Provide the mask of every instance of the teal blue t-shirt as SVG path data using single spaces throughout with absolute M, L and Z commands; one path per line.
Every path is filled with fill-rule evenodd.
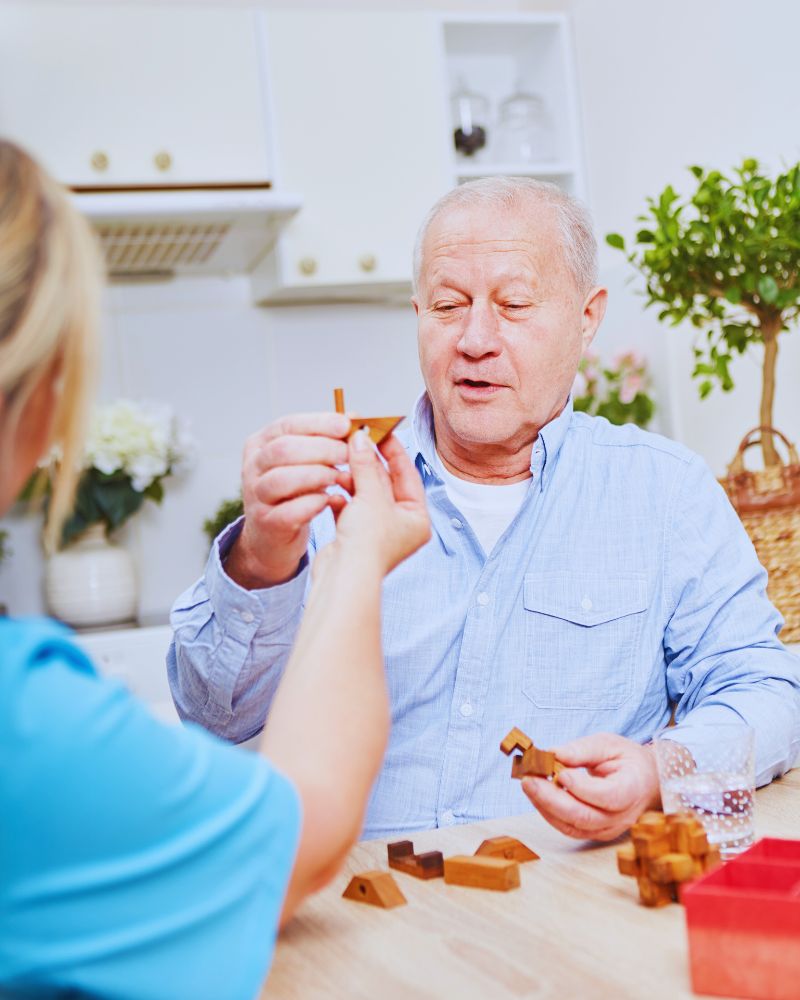
M 219 1000 L 234 998 L 253 1000 L 271 962 L 278 922 L 299 837 L 301 807 L 292 784 L 259 756 L 229 747 L 195 726 L 165 726 L 119 684 L 100 677 L 63 627 L 47 621 L 17 621 L 0 619 L 0 996 L 26 996 L 65 990 L 112 998 Z

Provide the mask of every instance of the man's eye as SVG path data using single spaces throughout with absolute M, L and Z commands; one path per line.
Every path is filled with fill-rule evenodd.
M 508 309 L 517 310 L 524 309 L 529 307 L 529 303 L 506 303 L 504 307 Z
M 438 312 L 451 312 L 459 308 L 460 308 L 460 304 L 452 303 L 445 303 L 441 304 L 434 305 L 434 310 Z

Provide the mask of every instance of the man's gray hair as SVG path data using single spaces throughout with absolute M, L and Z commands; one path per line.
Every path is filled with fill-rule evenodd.
M 430 226 L 444 214 L 452 210 L 479 208 L 497 211 L 514 209 L 524 213 L 531 205 L 544 203 L 552 206 L 556 212 L 565 260 L 573 275 L 579 292 L 585 293 L 597 283 L 597 244 L 590 215 L 584 204 L 554 184 L 530 178 L 501 176 L 484 178 L 465 183 L 451 190 L 436 202 L 426 216 L 417 234 L 413 257 L 413 285 L 415 293 L 419 289 L 424 245 Z

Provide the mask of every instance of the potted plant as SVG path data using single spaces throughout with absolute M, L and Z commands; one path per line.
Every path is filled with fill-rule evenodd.
M 603 365 L 598 354 L 587 350 L 581 359 L 573 387 L 574 410 L 604 417 L 614 424 L 634 423 L 644 429 L 650 422 L 655 412 L 655 405 L 650 395 L 651 383 L 645 360 L 634 351 L 621 352 L 614 357 L 609 365 Z
M 682 199 L 670 185 L 656 198 L 650 198 L 629 252 L 622 236 L 614 232 L 605 238 L 610 245 L 625 252 L 629 262 L 645 277 L 647 305 L 660 305 L 659 319 L 675 326 L 686 320 L 706 336 L 696 344 L 693 377 L 698 378 L 701 399 L 708 395 L 716 382 L 727 393 L 734 385 L 730 370 L 731 360 L 756 345 L 763 346 L 762 384 L 759 425 L 772 427 L 778 337 L 791 326 L 800 311 L 800 163 L 772 179 L 762 171 L 756 159 L 748 158 L 730 176 L 698 166 L 689 168 L 696 182 L 694 191 Z M 780 463 L 770 434 L 760 439 L 765 467 Z
M 109 538 L 149 499 L 160 503 L 164 495 L 163 480 L 188 462 L 192 443 L 168 407 L 123 400 L 95 410 L 83 455 L 83 470 L 78 483 L 73 511 L 64 525 L 60 550 L 48 559 L 45 591 L 52 614 L 73 625 L 98 625 L 130 620 L 135 616 L 138 594 L 131 555 Z M 58 454 L 51 456 L 39 474 L 45 494 L 58 463 Z

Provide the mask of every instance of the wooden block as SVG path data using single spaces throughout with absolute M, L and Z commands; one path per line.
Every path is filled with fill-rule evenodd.
M 672 851 L 680 853 L 691 853 L 689 848 L 691 834 L 699 828 L 702 832 L 702 825 L 693 814 L 688 813 L 667 814 L 666 818 Z
M 554 776 L 556 771 L 556 761 L 554 752 L 541 750 L 532 745 L 521 755 L 516 755 L 512 764 L 512 778 L 520 778 L 528 775 L 532 775 L 549 778 Z
M 381 417 L 357 418 L 351 421 L 350 431 L 348 437 L 350 437 L 359 430 L 364 430 L 376 445 L 380 444 L 394 429 L 405 417 Z
M 462 855 L 444 859 L 444 881 L 448 884 L 503 891 L 519 887 L 520 883 L 519 865 L 517 861 L 503 858 L 466 856 Z
M 390 868 L 406 873 L 425 880 L 443 876 L 443 854 L 437 851 L 415 854 L 412 841 L 399 841 L 387 845 L 388 864 Z
M 679 883 L 694 877 L 694 860 L 691 854 L 671 852 L 650 860 L 647 864 L 647 874 L 651 881 L 661 884 Z
M 483 841 L 476 851 L 475 856 L 501 857 L 522 863 L 540 859 L 538 855 L 519 840 L 509 836 L 497 836 Z
M 343 898 L 354 900 L 383 908 L 392 908 L 407 903 L 406 899 L 390 873 L 375 870 L 356 874 L 351 880 L 343 894 Z
M 703 872 L 712 870 L 722 864 L 721 854 L 718 848 L 714 846 L 710 846 L 707 852 L 702 858 L 702 868 Z
M 649 860 L 670 852 L 670 838 L 666 832 L 660 835 L 654 834 L 633 834 L 632 839 L 637 858 Z
M 516 750 L 525 751 L 532 746 L 532 742 L 528 736 L 518 728 L 514 727 L 506 736 L 500 744 L 500 750 L 507 756 Z
M 643 873 L 641 863 L 636 856 L 634 845 L 629 843 L 621 846 L 617 851 L 617 863 L 619 873 L 626 876 L 640 877 Z
M 705 831 L 701 828 L 690 833 L 688 846 L 689 852 L 694 856 L 703 856 L 709 851 L 709 845 Z
M 642 814 L 630 830 L 633 837 L 640 836 L 664 835 L 667 830 L 667 823 L 663 812 L 652 810 Z
M 642 876 L 637 879 L 637 883 L 639 890 L 640 900 L 643 905 L 650 907 L 660 907 L 669 904 L 672 900 L 672 893 L 669 885 L 662 885 L 654 882 L 646 876 Z
M 345 414 L 344 396 L 342 388 L 334 388 L 334 399 L 335 411 L 340 414 Z

